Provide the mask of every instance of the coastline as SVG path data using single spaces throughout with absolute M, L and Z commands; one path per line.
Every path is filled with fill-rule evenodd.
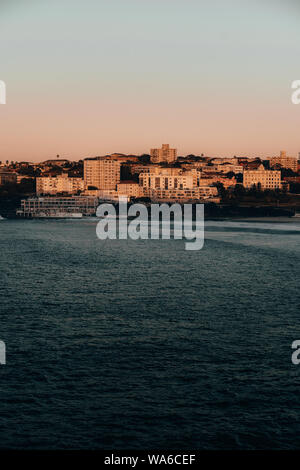
M 256 204 L 255 202 L 246 204 L 233 204 L 206 202 L 202 201 L 192 202 L 193 210 L 193 217 L 196 213 L 196 205 L 204 203 L 206 220 L 216 220 L 225 219 L 234 220 L 242 218 L 247 218 L 251 219 L 256 218 L 274 218 L 283 217 L 292 218 L 297 211 L 300 210 L 300 206 L 296 204 L 294 205 Z M 20 204 L 22 196 L 18 195 L 16 196 L 4 197 L 0 197 L 0 215 L 6 219 L 19 219 L 20 217 L 16 215 L 16 211 Z M 112 203 L 116 209 L 117 215 L 119 207 L 118 203 Z M 142 201 L 148 209 L 152 203 Z M 166 202 L 166 204 L 170 206 L 176 202 Z M 133 204 L 130 202 L 127 207 Z M 136 203 L 141 203 L 137 199 Z

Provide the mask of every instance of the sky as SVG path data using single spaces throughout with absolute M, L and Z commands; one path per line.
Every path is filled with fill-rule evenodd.
M 115 152 L 136 154 L 149 153 L 150 148 L 166 143 L 178 149 L 179 155 L 203 153 L 210 156 L 273 156 L 286 149 L 290 156 L 297 156 L 300 151 L 300 106 L 291 103 L 291 83 L 300 78 L 300 0 L 22 0 L 0 0 L 0 79 L 7 84 L 7 103 L 0 106 L 0 160 L 39 161 L 59 156 L 75 160 L 93 155 L 103 155 Z

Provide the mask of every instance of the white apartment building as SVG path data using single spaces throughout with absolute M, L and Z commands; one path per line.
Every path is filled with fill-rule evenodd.
M 46 194 L 55 194 L 62 193 L 75 194 L 80 191 L 84 191 L 84 182 L 82 178 L 72 177 L 68 177 L 68 173 L 53 177 L 36 177 L 36 191 L 37 195 Z
M 151 162 L 154 163 L 162 163 L 160 162 L 171 163 L 175 161 L 176 161 L 177 155 L 177 149 L 171 149 L 169 145 L 170 144 L 163 144 L 161 149 L 152 149 L 150 150 Z
M 276 170 L 266 170 L 262 164 L 256 170 L 244 170 L 243 177 L 243 184 L 245 188 L 250 188 L 255 185 L 260 185 L 261 189 L 281 189 L 281 172 Z
M 271 158 L 270 161 L 270 167 L 273 167 L 278 164 L 283 168 L 290 169 L 295 172 L 297 172 L 298 167 L 298 163 L 296 158 L 287 156 L 285 151 L 280 151 L 280 156 Z
M 197 170 L 184 172 L 180 169 L 174 168 L 170 169 L 166 168 L 159 171 L 160 172 L 148 173 L 141 173 L 139 176 L 139 183 L 143 188 L 152 189 L 191 189 L 197 186 Z M 177 170 L 175 171 L 168 171 L 170 170 Z
M 21 200 L 21 208 L 16 211 L 16 214 L 23 217 L 59 217 L 63 215 L 81 214 L 85 216 L 95 215 L 99 201 L 97 197 L 69 196 L 67 197 L 38 197 Z

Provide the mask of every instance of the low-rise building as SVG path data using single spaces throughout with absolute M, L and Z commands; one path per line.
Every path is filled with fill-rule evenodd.
M 212 164 L 208 165 L 208 161 L 192 161 L 188 162 L 185 161 L 181 162 L 181 168 L 189 170 L 192 169 L 200 169 L 205 170 L 206 168 L 210 168 L 215 169 L 216 167 Z
M 180 189 L 144 189 L 144 196 L 149 197 L 152 201 L 169 202 L 183 202 L 205 200 L 213 200 L 213 202 L 218 202 L 221 200 L 217 197 L 218 195 L 218 191 L 216 187 L 212 187 L 208 186 L 206 187 L 201 187 L 190 188 Z
M 139 183 L 143 188 L 156 189 L 191 189 L 197 186 L 198 173 L 197 170 L 185 171 L 179 168 L 162 168 L 150 173 L 140 173 L 139 178 Z
M 256 170 L 244 170 L 243 177 L 243 184 L 245 188 L 250 188 L 254 186 L 259 186 L 263 189 L 281 189 L 281 172 L 276 170 L 266 170 L 262 164 Z
M 41 218 L 52 217 L 54 218 L 59 217 L 88 216 L 95 215 L 99 202 L 98 197 L 88 196 L 74 196 L 70 197 L 38 197 L 25 199 L 21 201 L 21 208 L 16 211 L 17 215 L 23 217 L 37 217 Z
M 141 173 L 149 173 L 161 168 L 159 165 L 151 164 L 131 163 L 128 163 L 124 164 L 124 167 L 127 167 L 132 175 L 138 175 Z
M 36 177 L 36 191 L 37 195 L 48 194 L 55 194 L 62 193 L 75 194 L 84 190 L 84 181 L 82 178 L 72 177 L 68 177 L 68 173 L 62 173 L 64 174 L 53 177 Z
M 229 163 L 222 163 L 216 165 L 218 171 L 222 173 L 227 173 L 232 172 L 236 174 L 241 173 L 243 173 L 243 166 Z

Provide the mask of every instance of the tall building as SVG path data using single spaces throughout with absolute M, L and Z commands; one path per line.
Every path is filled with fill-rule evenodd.
M 285 151 L 280 151 L 280 156 L 271 158 L 270 161 L 270 167 L 274 167 L 276 164 L 281 165 L 282 168 L 291 169 L 292 171 L 297 172 L 298 166 L 297 159 L 293 157 L 289 157 L 287 156 Z
M 280 170 L 266 170 L 262 164 L 255 170 L 244 170 L 243 177 L 243 183 L 244 187 L 249 188 L 255 185 L 257 186 L 260 185 L 261 189 L 281 189 L 281 174 Z
M 151 162 L 154 163 L 159 163 L 163 162 L 168 163 L 172 163 L 176 161 L 177 155 L 177 149 L 171 149 L 168 144 L 163 144 L 161 149 L 152 149 L 150 150 Z
M 117 184 L 120 182 L 121 164 L 125 161 L 119 158 L 103 157 L 97 157 L 95 158 L 89 158 L 84 160 L 84 180 L 85 188 L 88 189 L 92 187 L 99 189 L 116 189 Z

